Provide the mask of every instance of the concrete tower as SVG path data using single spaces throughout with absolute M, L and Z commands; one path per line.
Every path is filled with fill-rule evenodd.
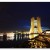
M 36 33 L 39 33 L 39 34 L 42 33 L 42 28 L 41 28 L 41 21 L 39 17 L 35 18 L 33 17 L 31 18 L 31 27 L 30 27 L 30 32 L 28 33 L 33 34 L 29 36 L 31 38 L 35 37 L 35 35 Z M 34 34 L 34 35 L 33 35 Z

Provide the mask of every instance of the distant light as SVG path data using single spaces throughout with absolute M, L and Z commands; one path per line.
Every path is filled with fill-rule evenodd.
M 50 33 L 50 31 L 46 31 L 46 33 Z
M 0 33 L 0 36 L 3 36 L 3 33 Z
M 13 40 L 14 38 L 14 33 L 12 32 L 8 33 L 7 34 L 7 40 Z

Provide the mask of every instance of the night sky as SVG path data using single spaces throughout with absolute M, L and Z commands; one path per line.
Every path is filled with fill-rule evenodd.
M 30 21 L 31 17 L 35 17 L 39 16 L 41 19 L 41 26 L 44 28 L 49 28 L 50 30 L 50 2 L 44 2 L 46 3 L 42 2 L 16 2 L 12 3 L 13 2 L 9 3 L 0 3 L 0 31 L 7 31 L 8 29 L 8 31 L 12 30 L 23 29 L 28 29 L 29 31 L 30 27 Z

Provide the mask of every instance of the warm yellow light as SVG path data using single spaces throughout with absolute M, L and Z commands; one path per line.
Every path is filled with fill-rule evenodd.
M 35 37 L 39 35 L 35 33 L 34 36 Z
M 41 22 L 41 20 L 38 16 L 36 20 L 33 16 L 31 19 L 31 25 L 29 33 L 30 34 L 29 37 L 30 39 L 35 37 L 39 35 L 37 34 L 35 33 L 42 33 Z M 34 34 L 31 34 L 32 33 Z
M 30 40 L 32 38 L 30 34 L 29 36 Z
M 34 33 L 34 34 L 31 35 L 30 33 L 29 37 L 30 39 L 34 38 L 39 35 L 38 33 Z

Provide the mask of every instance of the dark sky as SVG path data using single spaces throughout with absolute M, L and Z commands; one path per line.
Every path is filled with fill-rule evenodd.
M 45 27 L 50 28 L 50 2 L 13 2 L 15 3 L 9 2 L 11 3 L 0 3 L 0 31 L 1 31 L 5 30 L 3 31 L 10 30 L 22 29 L 20 28 L 25 29 L 29 29 L 30 27 L 30 19 L 31 17 L 35 17 L 39 16 L 41 19 L 42 27 Z

